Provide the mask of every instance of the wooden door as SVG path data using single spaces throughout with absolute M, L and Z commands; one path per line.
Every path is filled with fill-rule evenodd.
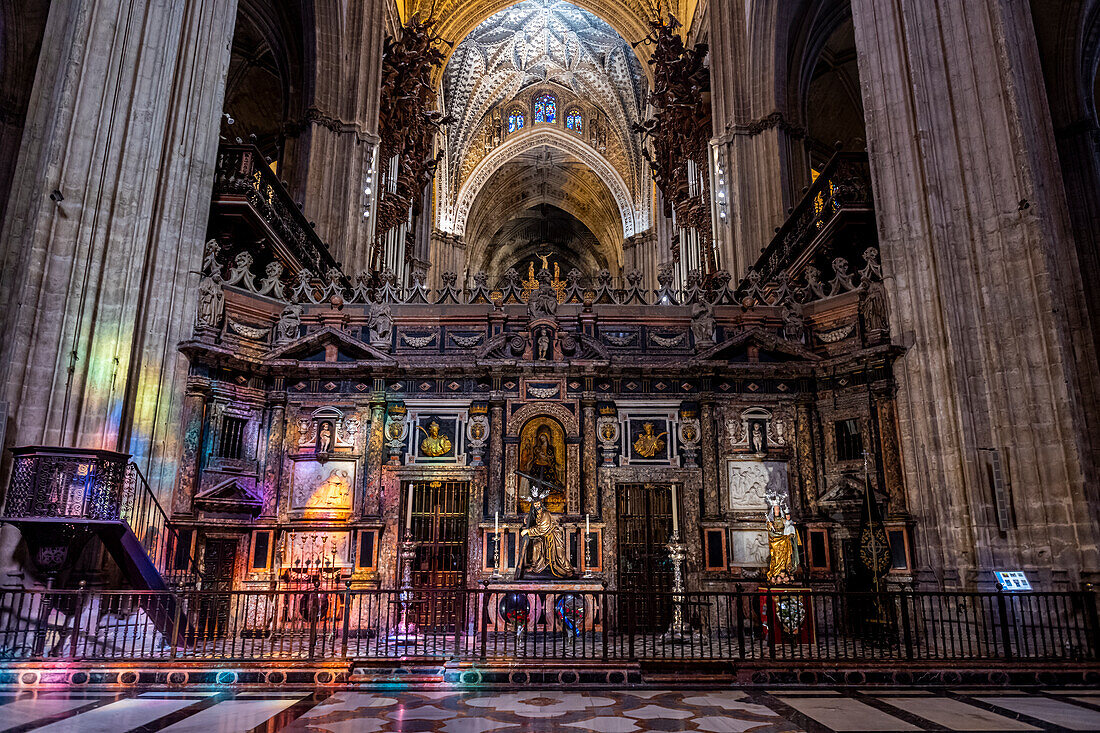
M 671 484 L 620 484 L 617 489 L 618 588 L 628 593 L 619 607 L 621 627 L 628 623 L 638 630 L 662 630 L 668 626 L 671 616 L 671 603 L 669 597 L 658 594 L 672 591 L 672 571 L 666 546 L 672 531 Z
M 463 606 L 460 593 L 450 594 L 447 590 L 464 588 L 467 548 L 469 482 L 420 481 L 413 482 L 412 532 L 417 549 L 412 571 L 413 588 L 432 590 L 419 595 L 418 610 L 419 626 L 435 628 L 453 628 L 456 623 L 460 624 Z M 408 501 L 409 492 L 407 483 L 402 493 L 404 501 Z M 409 509 L 405 506 L 401 516 L 406 517 Z
M 231 602 L 231 593 L 235 572 L 238 540 L 234 539 L 224 539 L 208 538 L 205 542 L 203 557 L 203 592 L 200 597 L 199 610 L 199 633 L 206 638 L 213 638 L 225 635 L 230 625 L 229 615 Z

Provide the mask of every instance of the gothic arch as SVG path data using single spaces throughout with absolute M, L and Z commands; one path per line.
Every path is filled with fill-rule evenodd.
M 608 160 L 576 136 L 554 126 L 545 125 L 531 128 L 529 132 L 516 133 L 482 159 L 460 189 L 455 204 L 450 232 L 463 235 L 474 200 L 495 172 L 516 155 L 541 146 L 551 147 L 573 156 L 588 166 L 608 188 L 619 210 L 625 238 L 645 229 L 648 225 L 646 213 L 640 206 L 636 211 L 629 187 Z

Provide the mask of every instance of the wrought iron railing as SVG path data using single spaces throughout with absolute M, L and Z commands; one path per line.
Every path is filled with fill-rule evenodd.
M 797 261 L 807 261 L 815 242 L 831 221 L 843 212 L 856 212 L 870 215 L 873 211 L 873 197 L 869 162 L 866 153 L 838 151 L 825 165 L 766 247 L 752 269 L 759 274 L 761 283 L 774 281 L 781 271 L 787 270 Z M 852 255 L 857 255 L 864 248 L 875 243 L 864 240 Z M 829 259 L 836 255 L 846 253 L 830 253 Z M 793 278 L 798 272 L 790 272 Z
M 916 592 L 846 593 L 802 590 L 672 594 L 659 593 L 463 590 L 347 590 L 158 592 L 5 590 L 0 593 L 0 658 L 11 660 L 72 660 L 343 661 L 409 658 L 503 662 L 513 660 L 595 662 L 713 661 L 740 664 L 828 665 L 923 664 L 956 666 L 1032 664 L 1097 665 L 1100 661 L 1096 595 L 1090 592 L 1011 593 Z M 673 638 L 668 629 L 671 606 L 680 603 L 685 624 Z
M 170 554 L 175 548 L 178 535 L 141 471 L 128 454 L 111 451 L 45 446 L 13 448 L 13 470 L 2 516 L 4 520 L 21 522 L 60 519 L 81 520 L 94 523 L 121 522 L 130 528 L 158 572 L 165 575 L 169 569 Z M 188 570 L 189 580 L 193 581 L 198 568 L 192 555 Z

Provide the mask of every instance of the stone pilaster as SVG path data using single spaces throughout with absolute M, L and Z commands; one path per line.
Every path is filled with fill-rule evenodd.
M 722 512 L 719 484 L 719 471 L 723 469 L 718 465 L 717 440 L 714 417 L 714 402 L 710 399 L 705 399 L 700 404 L 701 463 L 702 471 L 704 504 L 702 513 L 705 518 L 713 518 L 721 516 Z
M 286 393 L 277 393 L 272 395 L 268 407 L 268 427 L 261 485 L 262 495 L 262 517 L 275 517 L 278 510 L 279 488 L 285 447 L 284 443 L 286 424 L 285 414 L 286 408 Z
M 366 478 L 364 483 L 365 491 L 362 507 L 363 516 L 378 517 L 381 508 L 382 478 L 382 467 L 385 460 L 384 449 L 384 428 L 386 407 L 385 394 L 377 391 L 372 397 L 370 404 L 370 424 L 364 470 Z
M 797 468 L 798 486 L 804 508 L 808 509 L 811 516 L 816 516 L 818 509 L 818 492 L 815 463 L 815 446 L 813 434 L 813 424 L 812 409 L 809 404 L 799 404 L 795 411 L 795 427 L 794 450 Z M 792 498 L 792 503 L 798 498 L 796 493 Z
M 503 435 L 504 431 L 504 402 L 502 397 L 498 392 L 490 396 L 490 438 L 487 487 L 488 495 L 488 511 L 491 515 L 495 510 L 504 513 L 503 500 L 503 482 L 504 460 Z
M 598 464 L 596 424 L 597 420 L 595 394 L 585 393 L 582 399 L 582 470 L 581 474 L 582 490 L 582 513 L 598 514 L 598 483 L 597 468 Z
M 1029 4 L 987 0 L 945 4 L 927 0 L 854 0 L 852 4 L 886 288 L 891 305 L 891 330 L 908 349 L 896 366 L 901 451 L 910 509 L 922 528 L 916 548 L 917 567 L 956 570 L 965 583 L 988 582 L 991 567 L 1082 569 L 1085 575 L 1100 571 L 1095 492 L 1088 442 L 1095 444 L 1096 362 L 1076 268 Z M 989 450 L 1002 452 L 1016 524 L 1004 535 L 997 528 L 985 463 Z
M 200 477 L 200 465 L 204 440 L 205 411 L 206 401 L 210 393 L 209 380 L 196 378 L 189 381 L 183 404 L 182 432 L 183 436 L 182 454 L 179 463 L 179 477 L 172 503 L 173 514 L 193 514 L 193 500 L 197 490 Z

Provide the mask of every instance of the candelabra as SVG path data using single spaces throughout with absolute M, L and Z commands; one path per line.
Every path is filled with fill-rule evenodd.
M 688 643 L 691 638 L 691 632 L 689 624 L 685 623 L 683 609 L 685 598 L 685 590 L 683 576 L 683 564 L 686 557 L 687 547 L 680 540 L 679 527 L 674 525 L 672 534 L 669 542 L 666 546 L 673 571 L 672 610 L 672 618 L 669 628 L 664 635 L 664 641 L 672 643 Z
M 406 527 L 400 551 L 400 557 L 402 565 L 402 575 L 398 599 L 400 607 L 400 619 L 392 638 L 395 642 L 405 644 L 415 644 L 418 638 L 416 624 L 411 618 L 411 608 L 413 604 L 412 575 L 412 570 L 416 555 L 416 544 L 413 539 L 411 529 Z

